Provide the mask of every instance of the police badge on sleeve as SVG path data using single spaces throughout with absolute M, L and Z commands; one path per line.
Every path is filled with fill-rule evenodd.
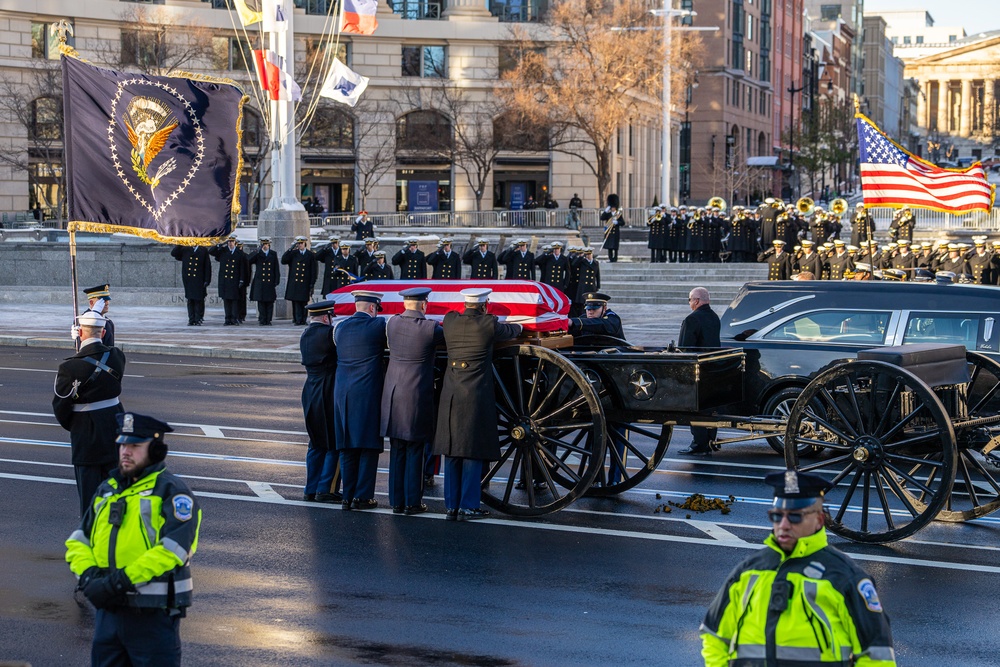
M 172 498 L 173 512 L 176 519 L 183 522 L 191 519 L 193 515 L 193 499 L 189 496 L 183 495 L 177 495 Z
M 882 613 L 882 607 L 877 593 L 873 583 L 870 579 L 865 578 L 858 583 L 857 588 L 864 600 L 868 610 L 873 612 Z

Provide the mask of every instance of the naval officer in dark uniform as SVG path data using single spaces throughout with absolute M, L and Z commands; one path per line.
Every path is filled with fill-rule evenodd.
M 463 263 L 471 266 L 470 278 L 475 280 L 480 279 L 497 280 L 498 276 L 498 264 L 497 259 L 494 253 L 488 249 L 488 240 L 484 238 L 480 238 L 477 242 L 477 246 L 464 254 Z
M 426 279 L 427 275 L 426 266 L 426 259 L 424 253 L 418 249 L 418 238 L 410 238 L 407 242 L 407 246 L 399 251 L 392 257 L 391 265 L 400 267 L 399 272 L 399 279 L 403 280 Z
M 247 262 L 254 270 L 250 290 L 250 300 L 257 303 L 258 322 L 260 326 L 272 326 L 274 304 L 276 300 L 276 288 L 280 280 L 280 265 L 276 252 L 272 251 L 270 239 L 261 237 L 259 248 L 249 255 Z
M 88 307 L 83 314 L 90 313 L 94 313 L 102 316 L 106 320 L 101 342 L 110 347 L 115 345 L 114 329 L 114 325 L 108 314 L 110 306 L 110 285 L 104 284 L 82 290 L 88 299 Z M 76 341 L 76 347 L 79 351 L 81 341 L 75 326 L 73 332 L 73 336 Z
M 358 290 L 353 292 L 356 310 L 355 314 L 339 323 L 335 329 L 334 338 L 338 359 L 334 391 L 334 421 L 336 444 L 340 454 L 343 489 L 343 509 L 370 509 L 379 506 L 374 497 L 379 457 L 384 448 L 383 439 L 377 427 L 380 422 L 380 403 L 383 387 L 383 358 L 386 342 L 386 321 L 376 315 L 381 309 L 382 293 Z
M 780 239 L 776 239 L 772 241 L 772 248 L 758 255 L 758 262 L 768 262 L 768 280 L 787 280 L 791 278 L 792 270 L 792 260 L 789 254 L 785 250 L 786 241 Z
M 460 279 L 462 271 L 462 260 L 458 253 L 452 250 L 452 240 L 449 238 L 442 238 L 440 244 L 440 248 L 426 257 L 425 261 L 428 265 L 433 266 L 432 275 L 432 279 Z
M 594 252 L 592 248 L 584 247 L 582 255 L 575 264 L 572 270 L 573 278 L 572 282 L 575 286 L 572 296 L 573 305 L 570 312 L 571 316 L 577 316 L 583 313 L 586 295 L 600 290 L 601 282 L 599 262 L 594 257 Z
M 584 317 L 571 318 L 568 333 L 577 336 L 609 336 L 625 340 L 621 318 L 608 307 L 608 302 L 612 299 L 608 295 L 598 292 L 590 292 L 585 295 Z
M 405 310 L 386 322 L 386 335 L 389 351 L 389 360 L 381 400 L 381 436 L 390 438 L 391 450 L 389 472 L 389 501 L 394 513 L 417 514 L 427 510 L 422 502 L 425 456 L 425 444 L 433 439 L 435 422 L 434 403 L 434 364 L 436 348 L 445 342 L 441 325 L 425 317 L 431 287 L 417 287 L 400 291 Z
M 332 322 L 336 302 L 331 300 L 313 303 L 306 306 L 309 322 L 300 339 L 301 364 L 306 368 L 306 378 L 301 397 L 306 429 L 309 439 L 306 457 L 306 481 L 303 500 L 310 502 L 334 503 L 342 501 L 342 497 L 337 491 L 339 484 L 339 457 L 336 446 L 335 431 L 331 409 L 334 403 L 335 376 L 337 368 L 337 352 L 334 342 Z
M 690 291 L 688 302 L 692 312 L 682 323 L 678 340 L 678 348 L 721 348 L 720 332 L 721 324 L 718 315 L 711 309 L 709 291 L 703 287 L 697 287 Z M 690 426 L 693 442 L 691 446 L 677 453 L 698 456 L 711 456 L 711 442 L 717 436 L 717 428 Z
M 330 242 L 319 249 L 314 251 L 317 262 L 324 265 L 321 287 L 321 295 L 327 295 L 342 285 L 337 285 L 337 259 L 340 255 L 340 239 L 335 237 L 330 239 Z
M 78 492 L 81 516 L 85 513 L 97 489 L 117 463 L 117 446 L 115 442 L 117 431 L 116 414 L 123 412 L 119 399 L 126 361 L 124 353 L 118 348 L 104 344 L 101 339 L 107 319 L 93 311 L 77 317 L 81 342 L 80 352 L 60 363 L 54 384 L 53 412 L 60 425 L 70 433 L 71 452 Z
M 288 272 L 285 293 L 285 299 L 291 302 L 293 307 L 293 324 L 305 326 L 306 322 L 306 306 L 311 299 L 318 276 L 317 263 L 313 251 L 307 248 L 308 239 L 304 236 L 297 236 L 292 246 L 282 256 L 281 263 L 289 267 Z
M 343 241 L 340 245 L 340 252 L 332 261 L 335 267 L 333 275 L 332 291 L 359 281 L 363 279 L 359 266 L 357 258 L 350 254 L 351 243 L 347 241 Z M 330 293 L 325 291 L 324 295 Z
M 551 246 L 551 252 L 540 254 L 536 257 L 535 263 L 540 269 L 540 282 L 550 285 L 558 289 L 569 297 L 569 287 L 572 268 L 568 257 L 562 253 L 563 246 L 562 242 L 553 242 Z
M 203 324 L 207 291 L 212 278 L 211 260 L 207 249 L 200 246 L 190 246 L 175 245 L 171 251 L 171 256 L 182 263 L 182 283 L 184 287 L 188 314 L 188 326 L 197 326 Z
M 498 262 L 506 267 L 505 280 L 535 280 L 535 258 L 533 253 L 528 250 L 528 241 L 522 238 L 513 243 L 499 255 Z
M 499 460 L 500 454 L 492 361 L 494 344 L 517 337 L 522 331 L 521 325 L 500 323 L 496 316 L 487 313 L 488 297 L 492 290 L 484 288 L 471 288 L 460 291 L 466 304 L 463 313 L 450 312 L 445 315 L 443 326 L 448 354 L 432 452 L 446 456 L 444 494 L 448 520 L 475 520 L 489 515 L 481 506 L 481 484 L 486 462 Z
M 242 293 L 242 289 L 249 280 L 249 267 L 246 254 L 237 245 L 237 239 L 234 235 L 230 235 L 225 245 L 215 246 L 209 252 L 220 265 L 217 285 L 218 295 L 223 301 L 225 313 L 224 325 L 239 325 L 240 321 L 238 301 Z

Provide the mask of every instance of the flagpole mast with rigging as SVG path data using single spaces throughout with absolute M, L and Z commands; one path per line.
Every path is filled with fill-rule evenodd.
M 295 101 L 291 99 L 271 100 L 271 124 L 270 131 L 272 146 L 271 162 L 272 192 L 267 210 L 305 211 L 296 192 L 296 177 L 295 170 L 297 165 L 294 110 Z M 290 81 L 294 81 L 294 35 L 293 22 L 294 10 L 286 12 L 284 23 L 288 26 L 282 31 L 272 31 L 268 33 L 269 48 L 282 59 L 284 69 Z

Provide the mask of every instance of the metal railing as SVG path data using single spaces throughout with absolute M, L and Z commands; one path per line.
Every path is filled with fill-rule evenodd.
M 535 22 L 541 19 L 548 3 L 543 0 L 492 0 L 489 5 L 490 11 L 493 16 L 498 17 L 501 22 Z
M 444 2 L 425 0 L 394 0 L 391 4 L 393 13 L 403 19 L 414 20 L 440 20 L 446 5 Z
M 913 209 L 916 220 L 916 229 L 930 229 L 984 231 L 1000 231 L 1000 208 L 993 208 L 988 212 L 975 212 L 963 215 L 957 215 L 936 211 Z M 882 231 L 889 229 L 894 215 L 898 211 L 888 208 L 874 208 L 869 209 L 876 224 L 876 229 Z

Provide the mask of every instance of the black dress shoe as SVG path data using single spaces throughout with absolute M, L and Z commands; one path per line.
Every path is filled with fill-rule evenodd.
M 458 509 L 446 509 L 446 515 L 445 519 L 448 521 L 457 521 L 458 515 Z
M 435 475 L 426 475 L 424 478 L 424 487 L 431 487 L 435 486 Z
M 457 517 L 459 521 L 471 521 L 487 518 L 491 515 L 489 511 L 481 508 L 476 508 L 474 509 L 460 509 Z
M 369 499 L 365 500 L 359 499 L 354 499 L 352 505 L 352 509 L 359 510 L 364 510 L 373 509 L 378 507 L 378 501 L 374 499 Z
M 397 506 L 393 506 L 391 507 L 393 515 L 394 514 L 403 514 L 405 511 L 405 507 L 401 505 Z
M 421 504 L 405 507 L 405 515 L 413 515 L 420 514 L 425 512 L 429 509 L 426 504 L 421 503 Z
M 339 493 L 330 493 L 322 493 L 316 494 L 315 499 L 316 502 L 333 504 L 342 502 L 344 497 Z
M 353 510 L 352 509 L 352 502 L 349 500 L 344 500 L 342 503 L 342 510 L 347 511 Z
M 692 446 L 676 452 L 681 455 L 701 457 L 706 458 L 711 456 L 711 450 L 708 448 L 699 448 Z
M 315 502 L 316 500 L 316 494 L 304 494 L 303 497 L 303 501 L 308 502 Z

